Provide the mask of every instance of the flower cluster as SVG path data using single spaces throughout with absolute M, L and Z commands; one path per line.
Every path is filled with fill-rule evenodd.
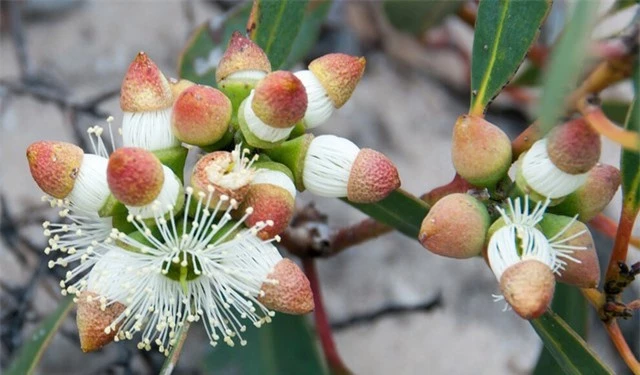
M 105 129 L 96 125 L 88 130 L 94 153 L 86 153 L 74 144 L 52 141 L 37 142 L 28 147 L 27 156 L 33 178 L 46 195 L 44 199 L 60 209 L 61 223 L 43 222 L 44 234 L 50 238 L 45 253 L 58 255 L 48 264 L 69 269 L 60 283 L 63 294 L 73 294 L 78 305 L 77 321 L 82 349 L 91 352 L 112 341 L 137 338 L 140 349 L 150 350 L 154 344 L 166 355 L 175 343 L 179 329 L 187 322 L 202 321 L 213 346 L 220 340 L 230 345 L 246 344 L 243 335 L 249 323 L 258 327 L 270 321 L 275 311 L 302 315 L 314 309 L 310 283 L 297 265 L 281 256 L 274 244 L 292 219 L 297 191 L 308 190 L 321 196 L 340 197 L 363 204 L 381 200 L 401 185 L 393 162 L 377 151 L 359 147 L 345 139 L 328 135 L 315 137 L 305 131 L 322 124 L 349 99 L 364 71 L 365 59 L 333 53 L 314 60 L 305 71 L 272 71 L 268 58 L 258 46 L 239 33 L 234 33 L 216 72 L 217 89 L 183 80 L 169 80 L 143 51 L 136 56 L 123 79 L 120 102 L 124 118 L 116 140 L 110 117 L 107 128 L 113 148 L 109 149 L 101 136 Z M 186 165 L 188 150 L 200 155 L 193 168 Z
M 439 255 L 455 258 L 469 258 L 482 255 L 498 280 L 502 294 L 496 300 L 504 299 L 517 314 L 526 319 L 536 318 L 545 312 L 554 294 L 556 280 L 586 288 L 596 288 L 601 274 L 593 240 L 585 224 L 603 210 L 613 197 L 620 184 L 620 173 L 616 168 L 598 163 L 600 155 L 600 137 L 583 118 L 577 118 L 557 126 L 544 138 L 538 141 L 514 163 L 515 181 L 510 180 L 507 173 L 512 165 L 511 143 L 508 137 L 496 126 L 479 117 L 466 115 L 459 118 L 453 132 L 453 162 L 458 174 L 478 189 L 465 193 L 450 194 L 436 202 L 422 222 L 419 239 L 425 248 Z M 483 194 L 477 194 L 484 188 L 489 189 Z

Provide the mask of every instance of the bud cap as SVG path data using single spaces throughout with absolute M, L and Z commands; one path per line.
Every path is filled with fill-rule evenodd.
M 309 64 L 309 69 L 321 83 L 327 92 L 333 103 L 336 108 L 342 107 L 351 96 L 362 76 L 364 72 L 366 61 L 364 57 L 356 57 L 340 53 L 333 53 L 322 56 L 316 59 Z
M 301 81 L 292 73 L 285 71 L 277 71 L 269 74 L 256 85 L 253 99 L 251 103 L 251 107 L 258 118 L 268 125 L 278 128 L 287 128 L 292 126 L 299 121 L 303 119 L 307 106 L 307 97 L 305 89 Z
M 122 83 L 120 100 L 120 104 L 123 111 L 128 112 L 137 112 L 156 111 L 170 107 L 173 101 L 173 96 L 169 82 L 157 66 L 144 52 L 140 52 L 130 65 Z
M 555 288 L 555 279 L 552 270 L 545 264 L 536 260 L 531 259 L 518 262 L 505 270 L 500 280 L 500 286 L 505 299 L 517 314 L 524 319 L 534 319 L 542 315 L 548 307 L 552 299 Z
M 571 174 L 580 174 L 585 173 L 595 166 L 600 157 L 601 145 L 600 135 L 582 118 L 578 118 L 553 128 L 547 137 L 547 151 L 550 159 L 556 167 L 565 172 Z
M 32 144 L 27 148 L 26 154 L 32 176 L 39 187 L 47 194 L 59 199 L 63 199 L 69 195 L 73 188 L 83 160 L 84 154 L 81 148 L 69 143 L 52 141 L 40 141 Z
M 116 150 L 111 154 L 107 168 L 107 180 L 111 191 L 116 198 L 126 205 L 135 206 L 143 206 L 153 202 L 160 193 L 164 183 L 164 174 L 163 167 L 159 159 L 152 153 L 141 148 L 123 147 Z
M 360 150 L 352 166 L 348 181 L 347 190 L 347 198 L 351 201 L 357 203 L 372 203 L 380 201 L 401 185 L 400 179 L 395 165 L 383 154 L 374 150 L 365 148 Z
M 108 343 L 112 342 L 117 332 L 115 329 L 109 331 L 109 333 L 105 333 L 105 329 L 125 310 L 125 306 L 119 302 L 115 302 L 107 306 L 102 306 L 101 297 L 95 293 L 86 291 L 78 296 L 76 321 L 78 328 L 81 348 L 83 352 L 91 352 L 101 348 Z
M 200 146 L 204 146 L 212 144 L 218 141 L 224 136 L 228 129 L 232 113 L 232 108 L 230 100 L 221 92 L 211 87 L 200 85 L 193 85 L 184 90 L 176 100 L 174 104 L 172 116 L 172 129 L 175 136 L 181 141 L 190 144 Z
M 218 65 L 216 72 L 216 81 L 218 83 L 234 73 L 242 71 L 261 71 L 268 74 L 271 70 L 271 65 L 266 55 L 262 49 L 250 39 L 244 36 L 239 32 L 235 31 L 232 35 L 228 47 Z
M 289 259 L 281 259 L 275 266 L 272 272 L 267 276 L 268 280 L 262 284 L 261 292 L 265 292 L 257 299 L 268 308 L 284 313 L 297 315 L 309 313 L 314 309 L 313 295 L 309 281 L 297 265 Z

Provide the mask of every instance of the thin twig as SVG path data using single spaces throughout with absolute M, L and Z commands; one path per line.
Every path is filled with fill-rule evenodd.
M 640 375 L 640 364 L 636 358 L 634 354 L 628 345 L 618 325 L 617 321 L 613 320 L 605 325 L 605 328 L 617 350 L 620 354 L 622 358 L 629 368 L 635 375 Z

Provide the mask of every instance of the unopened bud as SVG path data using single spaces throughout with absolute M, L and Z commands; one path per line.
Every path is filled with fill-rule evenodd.
M 69 143 L 64 142 L 46 141 L 41 141 L 31 144 L 27 149 L 26 154 L 33 179 L 42 190 L 47 194 L 59 199 L 67 197 L 71 192 L 76 182 L 83 159 L 84 153 L 81 148 Z
M 89 352 L 97 350 L 101 348 L 108 343 L 112 342 L 117 332 L 117 329 L 108 329 L 109 333 L 104 332 L 116 318 L 125 310 L 125 306 L 118 302 L 113 302 L 106 306 L 102 306 L 101 297 L 94 292 L 84 291 L 78 298 L 76 319 L 79 335 L 81 348 L 83 352 Z
M 565 172 L 574 175 L 588 172 L 598 162 L 600 155 L 601 143 L 599 134 L 582 118 L 578 118 L 557 126 L 551 130 L 547 137 L 547 151 L 549 158 L 556 167 Z
M 227 132 L 231 118 L 232 112 L 231 102 L 223 93 L 211 87 L 199 85 L 193 85 L 184 90 L 176 100 L 173 107 L 172 120 L 172 128 L 175 136 L 182 142 L 199 146 L 204 146 L 213 144 L 219 141 Z
M 511 143 L 507 135 L 499 128 L 480 117 L 467 115 L 459 116 L 453 129 L 452 160 L 455 168 L 459 175 L 475 186 L 492 187 L 505 176 L 511 164 L 512 158 Z
M 140 52 L 130 65 L 122 83 L 120 102 L 122 110 L 126 112 L 142 112 L 155 111 L 167 108 L 171 106 L 173 98 L 169 82 L 157 66 L 144 52 Z
M 174 101 L 175 101 L 182 92 L 188 88 L 194 85 L 196 85 L 195 83 L 186 79 L 179 79 L 171 78 L 170 77 L 169 82 L 171 88 L 172 94 Z
M 422 223 L 419 236 L 419 240 L 426 249 L 434 253 L 442 256 L 461 259 L 474 257 L 480 254 L 484 246 L 486 234 L 490 224 L 490 218 L 486 208 L 481 202 L 467 194 L 455 193 L 446 196 L 439 200 L 429 211 Z
M 257 299 L 268 308 L 284 313 L 297 315 L 309 313 L 314 309 L 313 293 L 311 289 L 309 281 L 300 268 L 289 259 L 281 259 L 275 266 L 272 272 L 267 276 L 267 280 L 262 284 L 261 291 L 265 293 Z

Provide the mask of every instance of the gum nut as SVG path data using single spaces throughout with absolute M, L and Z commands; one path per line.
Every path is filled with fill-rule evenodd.
M 144 52 L 140 52 L 130 65 L 122 83 L 120 101 L 121 109 L 126 112 L 137 112 L 156 111 L 170 107 L 173 101 L 173 95 L 169 82 L 157 66 Z
M 582 118 L 578 118 L 565 123 L 552 129 L 547 137 L 547 152 L 550 159 L 556 167 L 565 172 L 571 174 L 582 174 L 587 172 L 596 165 L 600 157 L 601 145 L 600 135 Z
M 184 90 L 176 100 L 173 107 L 172 118 L 172 129 L 175 136 L 181 141 L 185 143 L 200 146 L 204 146 L 212 144 L 218 141 L 224 136 L 228 129 L 232 113 L 232 108 L 230 100 L 220 91 L 211 87 L 200 85 L 193 85 Z
M 253 208 L 253 213 L 246 218 L 245 223 L 246 227 L 251 227 L 261 221 L 265 222 L 272 221 L 273 225 L 267 226 L 258 233 L 259 237 L 264 240 L 270 239 L 283 232 L 287 227 L 293 215 L 295 206 L 295 200 L 287 190 L 281 187 L 271 184 L 265 183 L 250 185 L 248 193 L 244 199 L 239 211 L 242 212 L 249 207 Z
M 69 143 L 52 141 L 40 141 L 32 144 L 28 147 L 26 153 L 32 177 L 39 187 L 47 194 L 59 199 L 63 199 L 72 191 L 81 166 L 84 154 L 81 148 Z
M 512 158 L 511 143 L 507 135 L 498 127 L 479 117 L 464 115 L 458 118 L 454 127 L 452 145 L 452 160 L 457 173 L 473 185 L 483 187 L 492 187 L 505 176 L 511 164 Z
M 101 348 L 114 340 L 117 330 L 112 330 L 108 333 L 105 333 L 105 329 L 125 310 L 125 306 L 119 302 L 115 302 L 105 307 L 105 310 L 101 309 L 100 296 L 92 292 L 85 291 L 78 296 L 76 321 L 79 334 L 81 350 L 84 352 L 91 352 Z
M 316 59 L 309 64 L 309 69 L 321 83 L 336 108 L 342 107 L 352 95 L 364 72 L 366 63 L 365 57 L 356 57 L 340 53 L 333 53 L 322 56 Z
M 530 259 L 516 263 L 505 270 L 500 279 L 500 286 L 505 299 L 517 314 L 524 319 L 530 320 L 540 317 L 547 309 L 552 299 L 555 288 L 555 279 L 552 270 L 545 264 L 536 260 Z
M 172 93 L 172 94 L 174 101 L 175 101 L 182 92 L 195 84 L 194 82 L 184 79 L 180 79 L 170 78 L 169 81 L 170 86 Z
M 112 193 L 118 200 L 126 205 L 133 206 L 143 206 L 151 203 L 157 198 L 164 184 L 164 171 L 160 160 L 151 152 L 141 148 L 127 147 L 123 147 L 115 150 L 110 156 L 107 168 L 107 182 Z
M 194 167 L 192 172 L 191 181 L 192 186 L 198 191 L 208 194 L 209 185 L 214 188 L 215 192 L 209 206 L 215 207 L 221 195 L 227 195 L 230 199 L 234 199 L 238 202 L 242 202 L 246 195 L 249 189 L 249 182 L 235 185 L 236 186 L 227 186 L 222 179 L 225 170 L 229 168 L 234 161 L 232 154 L 226 151 L 217 151 L 207 154 L 200 158 Z M 212 180 L 210 177 L 212 168 L 221 173 L 216 173 L 221 179 Z M 225 208 L 228 206 L 224 205 L 221 207 Z
M 446 196 L 438 201 L 429 211 L 422 223 L 419 235 L 419 240 L 426 249 L 436 254 L 447 257 L 461 259 L 470 258 L 481 254 L 485 241 L 485 237 L 490 225 L 490 217 L 486 208 L 481 202 L 467 194 L 455 193 Z
M 218 83 L 229 76 L 230 74 L 242 71 L 261 71 L 265 73 L 271 72 L 271 65 L 266 55 L 262 49 L 250 39 L 244 36 L 240 33 L 236 31 L 232 35 L 227 48 L 218 65 L 216 72 L 216 81 Z
M 374 150 L 365 148 L 360 150 L 354 162 L 349 176 L 347 188 L 347 198 L 351 201 L 357 203 L 372 203 L 380 201 L 393 191 L 400 187 L 401 183 L 397 169 L 393 163 L 383 154 Z
M 275 266 L 272 272 L 267 276 L 267 280 L 262 284 L 260 297 L 258 299 L 263 305 L 269 309 L 284 313 L 298 315 L 305 314 L 313 311 L 314 307 L 313 295 L 309 281 L 300 268 L 295 263 L 288 259 L 281 259 Z
M 269 74 L 256 85 L 254 96 L 251 107 L 258 118 L 268 125 L 278 128 L 287 128 L 292 126 L 299 121 L 303 119 L 307 106 L 307 97 L 305 89 L 301 81 L 293 74 L 287 71 L 277 71 Z

